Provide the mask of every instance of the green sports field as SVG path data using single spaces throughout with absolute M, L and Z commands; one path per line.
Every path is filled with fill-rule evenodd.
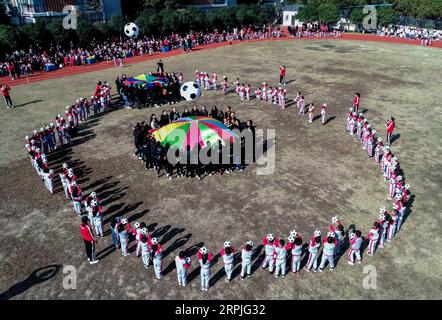
M 112 250 L 110 235 L 98 241 L 97 249 L 101 257 L 100 263 L 90 266 L 86 259 L 75 213 L 61 192 L 49 195 L 33 169 L 24 148 L 24 136 L 54 120 L 54 116 L 80 97 L 90 97 L 98 80 L 113 82 L 120 73 L 135 74 L 154 70 L 156 60 L 68 77 L 13 87 L 11 94 L 17 109 L 0 108 L 0 292 L 5 297 L 17 299 L 260 299 L 441 299 L 442 276 L 441 267 L 441 197 L 442 111 L 440 105 L 440 91 L 442 87 L 442 50 L 408 45 L 336 40 L 301 40 L 251 43 L 200 51 L 164 59 L 166 70 L 183 72 L 186 79 L 192 79 L 195 69 L 228 76 L 231 81 L 238 77 L 255 88 L 264 81 L 276 85 L 279 64 L 287 65 L 288 97 L 293 99 L 297 91 L 302 91 L 308 102 L 329 103 L 331 121 L 323 127 L 318 120 L 311 124 L 292 107 L 285 110 L 260 101 L 241 102 L 233 93 L 225 96 L 220 92 L 205 92 L 195 105 L 231 107 L 242 121 L 253 119 L 258 129 L 276 129 L 276 139 L 266 141 L 268 147 L 275 147 L 276 169 L 274 175 L 256 176 L 257 164 L 251 165 L 242 173 L 208 177 L 201 180 L 156 178 L 152 171 L 145 171 L 142 163 L 133 156 L 132 125 L 171 106 L 138 110 L 118 110 L 86 123 L 80 132 L 77 145 L 53 157 L 52 165 L 57 171 L 66 160 L 76 167 L 85 193 L 96 190 L 105 202 L 105 230 L 109 229 L 110 216 L 123 216 L 146 223 L 163 244 L 165 277 L 157 281 L 151 269 L 145 270 L 140 260 L 133 256 L 125 257 Z M 411 213 L 396 238 L 372 258 L 363 254 L 363 265 L 349 266 L 343 256 L 334 272 L 309 273 L 277 279 L 257 267 L 250 280 L 240 281 L 238 276 L 230 283 L 225 284 L 220 260 L 213 268 L 213 285 L 208 292 L 201 292 L 195 255 L 190 272 L 191 282 L 187 288 L 178 287 L 172 260 L 180 250 L 197 248 L 203 244 L 216 253 L 227 239 L 238 248 L 249 239 L 259 244 L 261 237 L 270 232 L 285 238 L 294 227 L 303 234 L 305 242 L 316 228 L 327 231 L 331 216 L 340 215 L 346 227 L 353 225 L 367 234 L 380 206 L 392 207 L 386 199 L 388 188 L 376 166 L 357 142 L 344 131 L 346 114 L 356 91 L 362 93 L 362 108 L 373 127 L 385 138 L 384 122 L 393 115 L 396 119 L 398 137 L 391 150 L 397 156 L 413 193 Z M 77 290 L 63 289 L 64 266 L 75 266 L 78 275 Z M 52 278 L 41 282 L 28 278 L 35 270 L 50 265 L 60 266 Z M 363 289 L 364 266 L 375 266 L 377 274 L 376 289 Z M 182 102 L 177 107 L 180 111 L 194 104 Z

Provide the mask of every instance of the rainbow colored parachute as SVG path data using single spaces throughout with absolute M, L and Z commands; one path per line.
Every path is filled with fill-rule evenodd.
M 168 87 L 170 83 L 169 82 L 168 78 L 164 77 L 155 76 L 147 74 L 142 74 L 135 77 L 126 79 L 123 83 L 128 86 L 138 86 L 144 88 L 145 88 L 162 87 L 160 88 Z
M 217 144 L 219 140 L 224 144 L 225 141 L 229 141 L 233 143 L 234 139 L 239 139 L 238 135 L 231 130 L 221 122 L 210 117 L 198 116 L 191 116 L 180 119 L 158 129 L 155 129 L 151 131 L 152 136 L 164 146 L 168 144 L 173 147 L 184 149 L 188 146 L 192 149 L 198 144 L 203 148 L 208 141 L 212 145 Z

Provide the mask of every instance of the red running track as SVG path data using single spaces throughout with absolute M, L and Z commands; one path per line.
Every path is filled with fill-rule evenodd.
M 60 78 L 73 75 L 96 71 L 109 68 L 117 68 L 112 62 L 110 63 L 104 61 L 90 65 L 69 67 L 50 72 L 35 73 L 27 77 L 22 76 L 20 79 L 12 80 L 8 77 L 4 77 L 5 81 L 0 78 L 0 82 L 5 82 L 9 87 L 30 83 L 52 79 Z M 376 42 L 399 43 L 413 45 L 420 45 L 420 40 L 412 40 L 389 37 L 385 37 L 372 35 L 356 34 L 343 34 L 342 37 L 337 38 L 329 37 L 319 38 L 315 37 L 307 38 L 301 38 L 304 40 L 314 40 L 318 39 L 339 40 L 341 39 L 345 40 L 368 41 Z M 183 54 L 188 54 L 191 52 L 183 52 L 180 48 L 166 53 L 158 52 L 151 55 L 137 56 L 125 59 L 126 64 L 146 61 L 160 59 Z M 267 41 L 282 41 L 299 40 L 299 38 L 287 37 L 282 38 L 268 39 L 256 39 L 241 41 L 236 41 L 210 44 L 203 46 L 197 47 L 192 51 L 198 51 L 242 43 L 247 43 Z M 438 48 L 442 48 L 442 41 L 435 41 L 432 46 Z

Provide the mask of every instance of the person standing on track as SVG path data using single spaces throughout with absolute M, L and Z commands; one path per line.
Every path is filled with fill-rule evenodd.
M 11 90 L 9 86 L 3 83 L 0 87 L 1 92 L 4 99 L 5 100 L 6 108 L 14 108 L 14 106 L 10 97 L 9 91 Z

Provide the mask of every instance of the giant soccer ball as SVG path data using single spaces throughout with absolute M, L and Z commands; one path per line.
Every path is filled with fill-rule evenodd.
M 197 99 L 201 96 L 202 92 L 202 91 L 199 85 L 195 82 L 186 82 L 181 86 L 180 93 L 183 98 L 187 101 L 192 101 Z
M 127 23 L 124 28 L 124 32 L 126 35 L 127 36 L 131 38 L 136 38 L 139 34 L 139 28 L 135 23 L 131 22 L 129 23 Z

